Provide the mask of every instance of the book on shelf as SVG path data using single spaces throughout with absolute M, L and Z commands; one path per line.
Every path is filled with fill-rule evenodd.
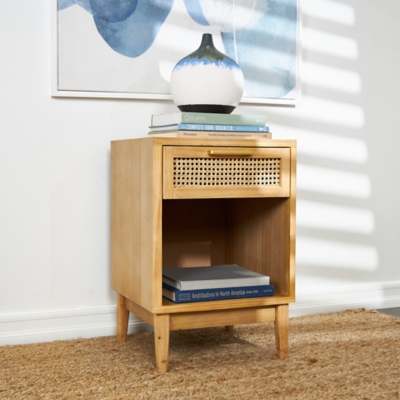
M 212 124 L 198 124 L 180 123 L 176 124 L 161 126 L 150 126 L 149 129 L 150 129 L 149 134 L 156 132 L 186 131 L 211 131 L 234 132 L 249 132 L 262 133 L 269 132 L 269 126 L 241 125 L 234 125 Z
M 182 290 L 215 289 L 241 287 L 270 285 L 270 277 L 244 268 L 236 264 L 223 265 L 204 267 L 172 268 L 163 268 L 162 277 L 163 285 Z
M 274 295 L 274 285 L 247 286 L 243 286 L 227 288 L 204 289 L 184 290 L 180 290 L 163 284 L 162 293 L 165 298 L 175 303 L 181 303 L 205 301 L 212 301 L 233 299 L 263 297 Z
M 266 126 L 266 116 L 262 115 L 229 114 L 213 113 L 188 112 L 171 112 L 173 113 L 153 114 L 151 118 L 151 126 L 162 126 L 174 124 L 185 123 L 208 124 L 242 125 L 249 125 Z
M 176 130 L 169 132 L 150 132 L 149 135 L 153 137 L 168 137 L 191 138 L 199 138 L 222 139 L 227 139 L 231 138 L 242 139 L 272 139 L 272 132 L 260 132 L 262 133 L 254 132 L 239 132 L 207 131 L 194 131 Z

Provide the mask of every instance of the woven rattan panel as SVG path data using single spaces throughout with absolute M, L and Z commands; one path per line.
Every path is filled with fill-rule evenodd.
M 173 177 L 173 187 L 178 188 L 204 186 L 234 187 L 265 186 L 280 186 L 281 163 L 279 158 L 177 158 L 173 158 L 173 165 L 174 170 Z

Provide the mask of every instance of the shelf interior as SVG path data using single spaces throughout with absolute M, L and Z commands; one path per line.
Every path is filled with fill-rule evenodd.
M 163 200 L 162 217 L 162 267 L 182 267 L 205 266 L 229 264 L 237 264 L 245 268 L 270 276 L 271 282 L 275 287 L 275 294 L 287 296 L 291 295 L 289 279 L 290 273 L 290 204 L 288 198 L 240 198 L 236 199 L 203 199 Z

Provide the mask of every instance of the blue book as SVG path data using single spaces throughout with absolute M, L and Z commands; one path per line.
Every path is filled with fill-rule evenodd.
M 274 285 L 269 285 L 238 287 L 229 288 L 209 289 L 187 290 L 180 290 L 163 284 L 163 297 L 175 303 L 184 303 L 195 302 L 210 301 L 230 299 L 249 298 L 272 296 L 274 295 Z
M 183 131 L 208 131 L 231 132 L 257 132 L 262 133 L 269 132 L 269 127 L 264 125 L 236 125 L 214 124 L 200 124 L 182 123 L 174 124 L 162 126 L 150 126 L 150 132 L 160 132 Z

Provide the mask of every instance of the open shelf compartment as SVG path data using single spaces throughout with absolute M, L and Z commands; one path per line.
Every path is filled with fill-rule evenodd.
M 227 199 L 203 199 L 163 200 L 162 209 L 162 266 L 182 268 L 230 264 L 237 264 L 245 268 L 268 276 L 275 289 L 275 298 L 294 297 L 290 276 L 290 203 L 289 198 L 229 198 Z M 243 300 L 257 304 L 264 302 L 276 302 L 270 298 L 260 298 L 258 299 L 243 299 L 206 302 L 207 303 L 236 302 L 239 306 Z M 198 303 L 185 303 L 186 307 L 199 308 Z M 162 304 L 179 306 L 166 300 Z M 215 303 L 213 306 L 224 306 Z

